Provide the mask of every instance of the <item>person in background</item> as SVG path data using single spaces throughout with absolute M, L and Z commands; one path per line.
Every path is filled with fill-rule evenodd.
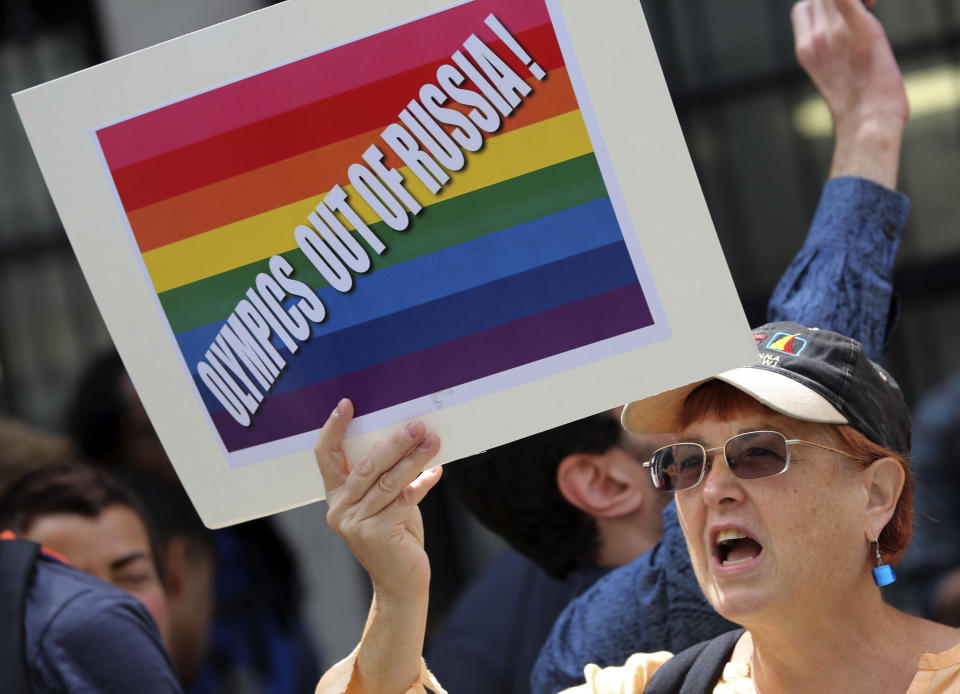
M 0 610 L 6 618 L 0 622 L 0 666 L 5 694 L 26 694 L 42 692 L 97 692 L 101 694 L 181 694 L 179 686 L 155 623 L 143 605 L 137 598 L 69 565 L 63 557 L 32 542 L 20 539 L 11 531 L 1 531 L 0 536 L 0 579 L 4 588 L 0 595 Z
M 663 442 L 663 437 L 644 438 L 620 431 L 616 412 L 599 414 L 498 448 L 450 466 L 444 475 L 459 488 L 467 505 L 483 523 L 523 554 L 506 555 L 473 585 L 452 614 L 447 629 L 429 641 L 428 659 L 453 692 L 528 691 L 531 671 L 534 694 L 550 693 L 581 680 L 583 665 L 620 663 L 632 652 L 666 649 L 678 651 L 730 626 L 703 598 L 690 565 L 675 509 L 656 494 L 637 462 Z M 798 2 L 792 14 L 797 56 L 835 115 L 835 148 L 830 174 L 807 239 L 776 288 L 769 305 L 768 320 L 794 320 L 849 334 L 860 341 L 869 357 L 880 362 L 897 314 L 891 280 L 893 263 L 910 207 L 896 188 L 902 132 L 908 112 L 901 74 L 882 28 L 863 7 L 848 20 L 833 2 Z M 512 600 L 530 584 L 538 587 L 522 605 L 523 620 L 493 606 Z M 586 590 L 561 614 L 550 635 L 544 628 L 565 602 Z M 536 668 L 528 654 L 544 643 Z M 628 564 L 605 577 L 608 568 Z
M 36 559 L 24 600 L 23 649 L 26 678 L 35 692 L 59 691 L 136 692 L 180 692 L 163 640 L 170 643 L 168 608 L 160 577 L 160 571 L 145 512 L 130 491 L 116 479 L 90 466 L 74 461 L 53 462 L 28 472 L 0 494 L 0 528 L 9 542 L 0 542 L 0 571 L 12 570 L 13 553 L 29 549 L 29 540 L 46 548 Z M 15 590 L 16 578 L 5 575 L 4 600 Z M 13 673 L 6 673 L 3 679 L 9 684 Z
M 312 686 L 319 671 L 313 645 L 300 616 L 301 593 L 296 563 L 286 543 L 268 519 L 260 519 L 214 531 L 214 609 L 207 656 L 200 666 L 187 694 L 207 694 L 212 692 L 298 694 Z M 115 470 L 131 470 L 178 485 L 175 472 L 148 418 L 142 404 L 117 353 L 112 350 L 95 358 L 80 377 L 67 410 L 66 427 L 85 456 Z
M 436 675 L 454 692 L 467 694 L 494 691 L 502 693 L 529 691 L 530 674 L 537 655 L 558 614 L 573 599 L 613 567 L 624 564 L 653 547 L 663 535 L 662 513 L 668 500 L 656 491 L 639 462 L 661 445 L 670 441 L 670 437 L 637 437 L 621 430 L 617 410 L 594 415 L 496 448 L 448 466 L 445 474 L 472 513 L 485 525 L 512 545 L 468 589 L 454 608 L 444 629 L 428 641 L 428 661 L 436 665 Z M 713 634 L 728 623 L 711 610 L 688 624 L 694 633 Z
M 166 598 L 162 585 L 159 556 L 146 511 L 131 491 L 114 477 L 89 465 L 76 461 L 63 461 L 48 464 L 30 471 L 12 484 L 0 497 L 0 526 L 16 533 L 19 537 L 38 543 L 66 557 L 72 566 L 126 591 L 139 599 L 153 617 L 161 634 L 166 638 L 168 621 Z

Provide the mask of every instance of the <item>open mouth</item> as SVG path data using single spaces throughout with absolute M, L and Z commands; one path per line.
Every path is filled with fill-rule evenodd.
M 757 557 L 762 551 L 762 545 L 741 531 L 732 529 L 725 529 L 718 533 L 716 539 L 716 554 L 721 565 L 726 567 L 746 563 Z

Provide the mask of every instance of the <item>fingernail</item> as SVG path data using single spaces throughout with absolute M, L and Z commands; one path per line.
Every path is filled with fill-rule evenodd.
M 404 428 L 405 433 L 412 438 L 416 436 L 419 432 L 420 427 L 420 423 L 416 421 L 407 424 Z
M 431 448 L 435 443 L 438 437 L 432 433 L 427 435 L 419 445 L 419 448 L 424 449 Z

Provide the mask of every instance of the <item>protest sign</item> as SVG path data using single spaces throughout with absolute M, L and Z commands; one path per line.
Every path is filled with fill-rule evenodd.
M 205 522 L 216 527 L 322 498 L 322 484 L 309 451 L 317 429 L 342 395 L 352 399 L 358 412 L 347 444 L 353 452 L 418 415 L 442 436 L 442 463 L 751 360 L 755 351 L 678 128 L 638 3 L 626 0 L 596 5 L 559 0 L 502 0 L 323 3 L 294 0 L 20 93 L 16 103 L 67 232 L 109 329 L 171 459 Z

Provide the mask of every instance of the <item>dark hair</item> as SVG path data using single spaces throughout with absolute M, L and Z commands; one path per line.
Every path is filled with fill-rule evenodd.
M 870 440 L 862 433 L 848 425 L 823 424 L 835 433 L 839 448 L 852 455 L 851 465 L 864 469 L 880 458 L 888 457 L 898 462 L 904 470 L 904 484 L 893 514 L 878 538 L 879 548 L 884 558 L 892 564 L 900 560 L 911 538 L 913 510 L 913 478 L 909 464 L 905 457 Z M 759 411 L 776 413 L 749 395 L 722 381 L 712 380 L 700 386 L 688 396 L 683 406 L 682 426 L 711 417 L 728 419 L 742 414 Z
M 145 528 L 159 573 L 159 556 L 152 525 L 141 503 L 129 488 L 107 472 L 91 465 L 76 460 L 64 460 L 47 464 L 26 473 L 0 494 L 0 529 L 9 529 L 19 534 L 26 532 L 36 519 L 42 516 L 61 514 L 72 514 L 94 519 L 108 507 L 118 505 L 127 507 L 136 513 Z
M 204 525 L 182 487 L 154 475 L 145 474 L 136 470 L 118 468 L 112 473 L 133 491 L 146 510 L 154 528 L 159 546 L 165 550 L 170 540 L 176 537 L 184 537 L 188 542 L 188 552 L 201 551 L 211 557 L 214 551 L 212 532 Z M 192 559 L 198 555 L 192 554 Z
M 445 472 L 472 513 L 487 527 L 502 537 L 517 550 L 531 559 L 552 577 L 563 579 L 574 568 L 595 566 L 599 548 L 599 533 L 595 520 L 588 514 L 569 503 L 562 495 L 557 485 L 557 469 L 563 459 L 574 453 L 604 454 L 616 445 L 622 432 L 619 422 L 611 413 L 601 413 L 504 445 L 447 466 Z
M 121 432 L 121 424 L 125 407 L 122 386 L 126 371 L 117 351 L 111 350 L 98 355 L 90 361 L 77 381 L 65 413 L 65 427 L 68 434 L 78 445 L 83 456 L 96 461 L 107 461 L 117 449 Z

